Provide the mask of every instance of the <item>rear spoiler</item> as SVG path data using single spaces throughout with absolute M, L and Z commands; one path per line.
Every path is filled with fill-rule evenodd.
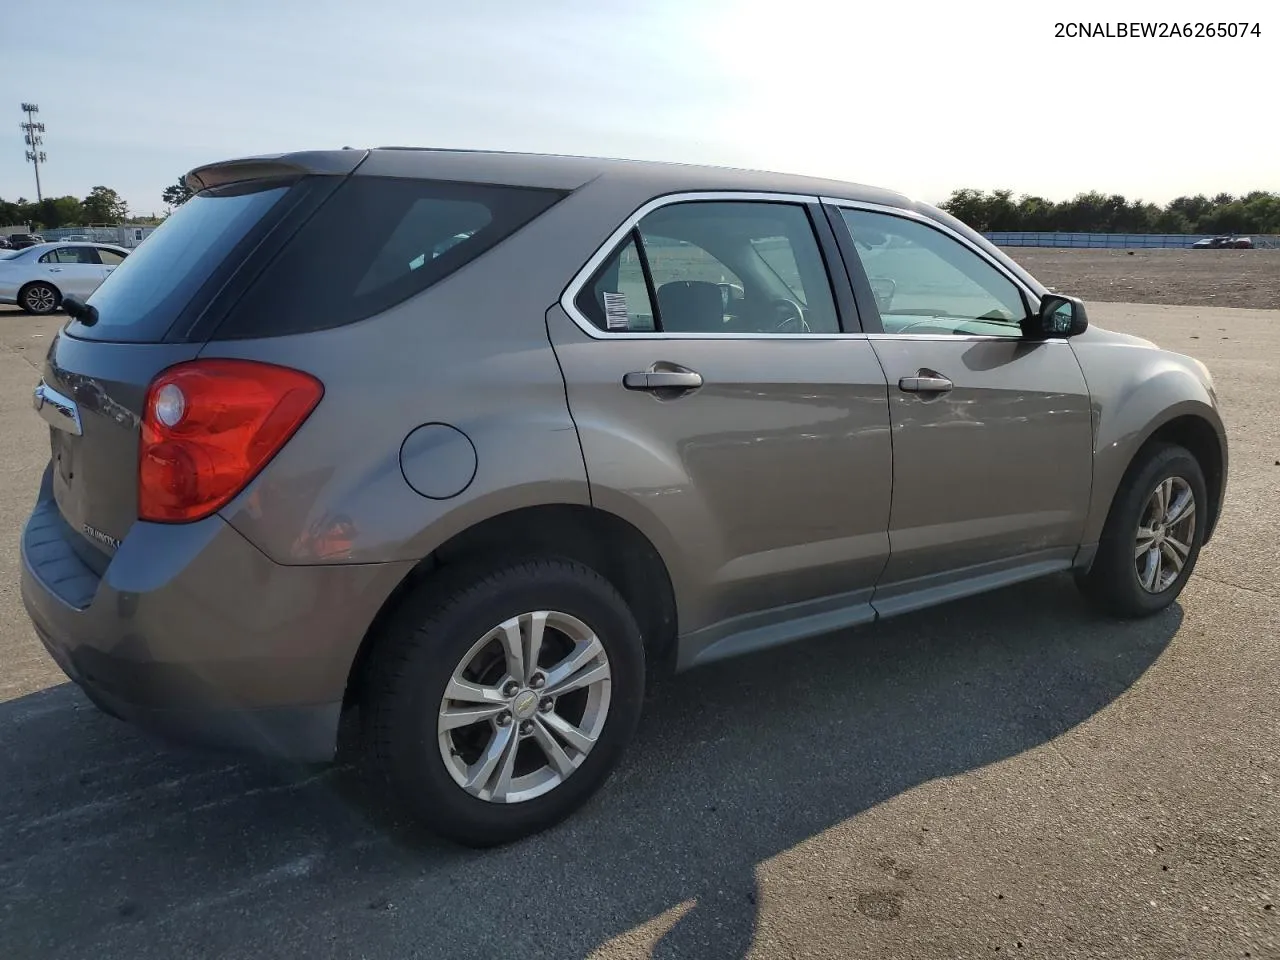
M 186 174 L 184 180 L 189 189 L 197 193 L 206 189 L 257 179 L 307 175 L 321 175 L 344 176 L 353 172 L 369 154 L 369 150 L 345 148 L 341 150 L 315 151 L 244 158 L 218 162 L 198 167 Z

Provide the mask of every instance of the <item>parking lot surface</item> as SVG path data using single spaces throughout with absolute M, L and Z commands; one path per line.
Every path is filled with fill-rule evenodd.
M 1091 303 L 1092 321 L 1201 357 L 1214 372 L 1231 436 L 1231 472 L 1225 516 L 1179 604 L 1151 620 L 1115 624 L 1086 610 L 1068 578 L 1055 578 L 679 676 L 655 691 L 636 743 L 616 776 L 581 814 L 548 833 L 497 851 L 471 852 L 444 845 L 399 822 L 345 769 L 293 769 L 167 746 L 95 711 L 43 653 L 20 607 L 16 544 L 47 455 L 47 432 L 28 404 L 38 365 L 60 321 L 0 311 L 0 835 L 0 957 L 205 958 L 778 957 L 1280 957 L 1280 398 L 1280 311 Z

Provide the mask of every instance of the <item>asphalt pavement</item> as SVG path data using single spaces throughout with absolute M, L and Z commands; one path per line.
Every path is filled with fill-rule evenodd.
M 587 809 L 551 832 L 496 851 L 474 852 L 446 846 L 399 820 L 346 768 L 287 768 L 168 746 L 97 712 L 44 655 L 20 606 L 16 544 L 47 455 L 47 432 L 28 404 L 38 365 L 60 321 L 0 311 L 0 738 L 0 958 L 330 958 L 813 957 L 1280 957 L 1280 506 L 1280 312 L 1091 303 L 1092 320 L 1204 359 L 1215 376 L 1232 440 L 1230 490 L 1220 528 L 1179 604 L 1153 619 L 1120 625 L 1089 612 L 1066 577 L 1051 578 L 881 624 L 691 672 L 658 687 L 624 765 Z

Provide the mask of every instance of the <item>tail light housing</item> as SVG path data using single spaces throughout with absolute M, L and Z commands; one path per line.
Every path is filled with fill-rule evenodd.
M 302 425 L 323 396 L 323 384 L 308 374 L 284 367 L 247 360 L 218 358 L 193 361 L 172 366 L 157 376 L 149 386 L 141 423 L 138 495 L 139 518 L 143 520 L 172 523 L 190 522 L 211 515 L 238 494 Z

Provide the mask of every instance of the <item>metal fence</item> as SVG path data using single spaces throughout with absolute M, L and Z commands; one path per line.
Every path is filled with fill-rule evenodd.
M 69 238 L 86 238 L 92 242 L 107 243 L 131 248 L 140 244 L 155 228 L 154 226 L 126 225 L 101 225 L 89 227 L 76 226 L 43 230 L 39 234 L 48 242 L 63 241 Z
M 1154 234 L 1084 233 L 1052 232 L 990 232 L 983 235 L 998 246 L 1020 247 L 1141 248 L 1190 248 L 1196 241 L 1224 235 Z M 1280 235 L 1264 235 L 1248 234 L 1255 248 L 1272 249 L 1280 248 Z

